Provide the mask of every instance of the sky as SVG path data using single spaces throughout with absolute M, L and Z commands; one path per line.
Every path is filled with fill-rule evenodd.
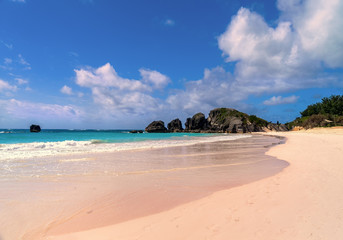
M 294 120 L 310 104 L 318 102 L 324 97 L 343 93 L 343 1 L 339 0 L 168 0 L 161 1 L 153 0 L 0 0 L 0 128 L 27 128 L 32 124 L 39 124 L 43 128 L 94 129 L 142 129 L 154 120 L 163 120 L 166 124 L 177 117 L 184 123 L 187 118 L 201 111 L 207 116 L 210 110 L 219 107 L 230 107 L 274 122 L 278 121 L 283 123 Z

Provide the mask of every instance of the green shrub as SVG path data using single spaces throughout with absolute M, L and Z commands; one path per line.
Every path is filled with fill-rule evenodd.
M 254 115 L 250 115 L 248 118 L 249 122 L 254 123 L 257 125 L 262 127 L 267 126 L 268 122 L 265 120 L 258 117 Z
M 302 117 L 316 115 L 321 114 L 323 115 L 328 114 L 342 116 L 343 114 L 343 95 L 333 95 L 328 98 L 327 97 L 323 98 L 321 102 L 319 103 L 313 104 L 308 106 L 301 114 Z
M 318 114 L 308 117 L 304 122 L 303 120 L 302 126 L 306 129 L 317 127 L 320 127 L 329 126 L 329 121 L 325 115 Z

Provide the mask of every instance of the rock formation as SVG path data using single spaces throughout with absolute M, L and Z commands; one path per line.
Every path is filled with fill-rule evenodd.
M 288 131 L 286 125 L 282 124 L 278 124 L 267 122 L 266 120 L 259 118 L 254 115 L 249 115 L 230 108 L 217 108 L 210 111 L 208 118 L 206 119 L 204 113 L 197 113 L 191 118 L 186 119 L 184 132 L 202 132 L 225 133 L 243 133 L 252 132 L 275 131 Z M 146 129 L 146 131 L 151 132 L 166 132 L 163 121 L 158 121 L 150 124 Z M 178 131 L 182 131 L 181 121 L 179 119 L 175 119 L 168 124 L 168 130 L 171 132 Z M 159 124 L 157 128 L 157 123 Z
M 210 131 L 216 132 L 239 133 L 253 132 L 257 132 L 262 131 L 264 126 L 266 126 L 268 122 L 253 115 L 249 116 L 249 115 L 230 108 L 218 108 L 210 111 L 209 116 L 207 119 L 208 124 L 207 124 Z
M 182 132 L 183 130 L 182 124 L 180 120 L 178 118 L 173 120 L 169 123 L 168 122 L 167 128 L 168 126 L 168 131 L 171 132 Z
M 227 108 L 218 108 L 210 111 L 209 116 L 207 120 L 209 128 L 211 131 L 220 132 L 235 132 L 233 133 L 243 132 L 243 123 L 247 115 L 245 117 L 245 114 L 239 112 L 233 109 Z
M 206 130 L 207 128 L 207 122 L 204 114 L 202 113 L 197 113 L 191 118 L 187 118 L 185 125 L 186 128 L 184 129 L 187 131 L 195 131 Z
M 148 125 L 145 129 L 146 132 L 153 133 L 163 133 L 168 132 L 166 127 L 165 126 L 163 121 L 154 121 Z
M 288 131 L 288 129 L 285 124 L 281 124 L 269 123 L 266 127 L 268 130 L 273 131 Z
M 128 133 L 143 133 L 143 130 L 132 130 Z
M 40 132 L 41 130 L 41 129 L 39 125 L 34 125 L 33 123 L 30 127 L 30 132 Z

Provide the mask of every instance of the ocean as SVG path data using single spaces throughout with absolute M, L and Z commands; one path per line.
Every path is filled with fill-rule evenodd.
M 133 142 L 137 142 L 151 140 L 159 140 L 175 138 L 195 137 L 209 136 L 214 134 L 196 133 L 135 133 L 137 134 L 130 133 L 130 130 L 84 130 L 62 129 L 45 129 L 38 133 L 32 133 L 27 129 L 0 129 L 0 144 L 30 143 L 36 142 L 40 142 L 44 143 L 49 142 L 74 141 L 89 141 L 93 143 L 112 143 Z
M 0 129 L 0 160 L 19 159 L 46 156 L 52 156 L 64 154 L 103 152 L 109 152 L 125 150 L 147 149 L 174 146 L 190 145 L 197 143 L 210 142 L 222 140 L 232 140 L 250 136 L 249 135 L 235 134 L 217 134 L 195 133 L 130 133 L 129 130 L 79 130 L 57 129 L 45 129 L 38 133 L 32 133 L 27 129 Z

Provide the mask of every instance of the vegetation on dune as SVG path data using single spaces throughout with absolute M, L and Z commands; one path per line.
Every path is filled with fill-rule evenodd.
M 343 126 L 343 95 L 333 95 L 330 97 L 326 97 L 321 100 L 321 102 L 310 105 L 303 111 L 300 114 L 302 115 L 291 122 L 286 124 L 288 127 L 290 129 L 296 126 L 303 127 L 306 129 L 311 128 L 320 127 Z
M 321 102 L 319 103 L 314 104 L 310 105 L 302 112 L 301 111 L 301 116 L 303 117 L 321 114 L 322 115 L 332 115 L 343 116 L 343 95 L 332 95 L 331 97 L 327 98 L 328 97 L 323 98 Z

